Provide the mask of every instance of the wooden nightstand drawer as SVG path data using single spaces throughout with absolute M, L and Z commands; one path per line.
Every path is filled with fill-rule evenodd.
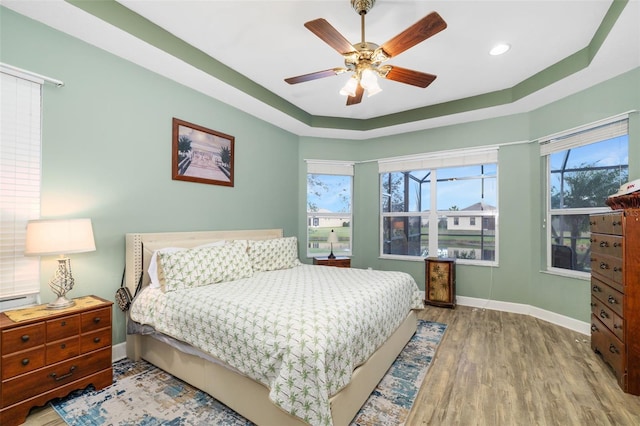
M 43 322 L 36 324 L 14 328 L 10 330 L 2 331 L 2 345 L 3 355 L 7 355 L 11 353 L 20 351 L 44 344 L 45 340 L 45 325 Z
M 81 353 L 85 353 L 107 346 L 111 346 L 111 335 L 112 333 L 111 328 L 107 328 L 94 332 L 82 335 L 81 340 L 80 349 Z
M 72 337 L 47 344 L 46 351 L 46 362 L 48 365 L 80 355 L 79 346 L 79 340 L 77 335 Z
M 35 395 L 46 392 L 54 388 L 107 368 L 111 368 L 111 348 L 106 348 L 103 350 L 94 352 L 46 367 L 22 376 L 5 381 L 2 387 L 2 397 L 3 405 L 7 406 L 28 398 Z
M 60 319 L 50 320 L 46 322 L 47 337 L 47 341 L 51 342 L 66 338 L 78 334 L 80 321 L 80 315 L 72 315 Z
M 111 325 L 111 307 L 108 308 L 100 309 L 87 312 L 82 314 L 81 325 L 81 332 L 84 333 L 100 329 Z
M 2 381 L 34 370 L 43 367 L 45 364 L 45 346 L 40 346 L 24 351 L 15 353 L 11 355 L 2 357 Z
M 313 257 L 313 264 L 316 265 L 339 267 L 350 268 L 350 258 L 341 256 L 331 259 L 327 257 Z

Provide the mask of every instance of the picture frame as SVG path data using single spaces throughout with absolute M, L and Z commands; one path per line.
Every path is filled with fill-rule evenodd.
M 235 137 L 197 125 L 174 117 L 172 121 L 172 179 L 177 180 L 234 187 L 234 147 Z

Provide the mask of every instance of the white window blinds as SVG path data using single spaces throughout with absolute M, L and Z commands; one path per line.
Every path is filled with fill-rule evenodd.
M 0 110 L 0 201 L 0 216 L 0 299 L 7 299 L 19 296 L 39 293 L 39 258 L 23 256 L 27 220 L 38 219 L 40 212 L 41 130 L 41 91 L 42 81 L 24 78 L 19 73 L 7 72 L 5 68 L 0 68 L 0 91 L 1 95 Z
M 448 167 L 456 167 L 470 165 L 498 163 L 498 147 L 486 147 L 488 148 L 469 149 L 444 151 L 425 154 L 391 158 L 378 160 L 379 173 L 420 170 L 433 169 Z
M 563 133 L 550 136 L 540 140 L 540 152 L 541 156 L 545 156 L 557 152 L 585 145 L 610 139 L 628 134 L 628 115 L 615 117 L 596 124 L 592 124 Z
M 306 160 L 307 164 L 307 174 L 337 175 L 354 176 L 354 171 L 353 162 L 334 161 L 326 160 Z

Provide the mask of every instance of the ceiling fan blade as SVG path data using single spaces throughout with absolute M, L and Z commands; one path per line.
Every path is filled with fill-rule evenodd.
M 385 78 L 402 83 L 413 85 L 418 87 L 425 88 L 435 80 L 437 76 L 432 74 L 424 73 L 396 66 L 389 66 L 389 71 L 386 73 Z
M 355 96 L 348 96 L 346 105 L 348 106 L 360 103 L 362 99 L 364 91 L 364 89 L 359 83 L 356 89 Z
M 382 45 L 381 48 L 388 57 L 394 57 L 417 44 L 442 31 L 447 27 L 446 23 L 437 12 L 432 12 L 405 30 Z
M 345 68 L 334 68 L 330 69 L 316 72 L 288 78 L 284 81 L 290 84 L 295 84 L 337 75 L 347 71 Z
M 330 46 L 341 54 L 344 55 L 355 51 L 355 50 L 349 41 L 336 30 L 329 22 L 322 18 L 304 23 L 304 26 Z

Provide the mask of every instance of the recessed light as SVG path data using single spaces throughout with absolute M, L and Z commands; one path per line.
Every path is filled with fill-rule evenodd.
M 489 54 L 493 56 L 495 56 L 500 55 L 505 53 L 509 50 L 511 46 L 510 45 L 505 43 L 495 45 L 490 51 Z

